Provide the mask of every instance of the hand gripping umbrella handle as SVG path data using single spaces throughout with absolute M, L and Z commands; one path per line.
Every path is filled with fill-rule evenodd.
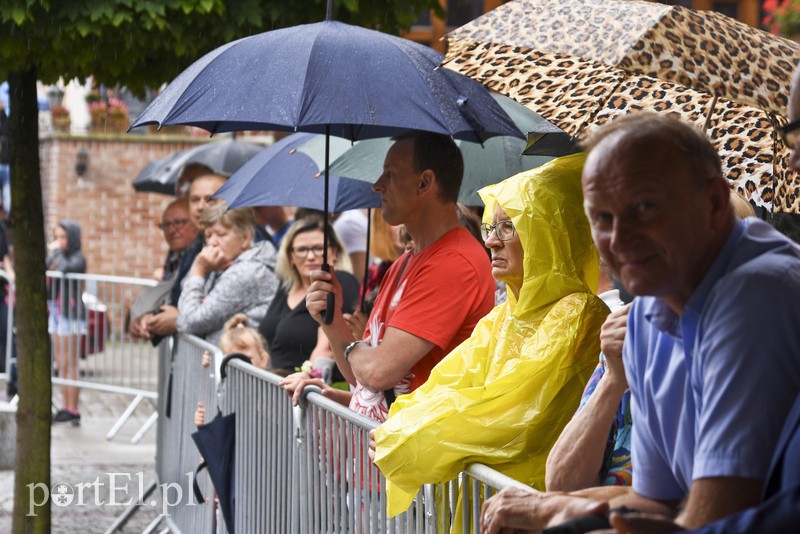
M 328 293 L 326 297 L 326 308 L 325 313 L 323 319 L 324 324 L 329 325 L 331 324 L 334 316 L 335 306 L 335 297 L 334 293 Z M 321 267 L 322 270 L 327 272 L 331 271 L 329 264 L 325 263 Z

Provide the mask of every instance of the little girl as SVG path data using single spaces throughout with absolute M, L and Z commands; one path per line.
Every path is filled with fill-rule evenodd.
M 225 323 L 224 332 L 220 341 L 220 348 L 224 354 L 241 353 L 247 356 L 253 365 L 262 369 L 270 369 L 270 356 L 265 347 L 266 343 L 260 333 L 248 325 L 248 319 L 245 314 L 241 313 L 235 315 Z M 205 424 L 205 411 L 203 403 L 199 401 L 195 416 L 195 423 L 198 427 Z M 206 351 L 203 356 L 202 365 L 207 368 L 211 362 L 211 355 Z

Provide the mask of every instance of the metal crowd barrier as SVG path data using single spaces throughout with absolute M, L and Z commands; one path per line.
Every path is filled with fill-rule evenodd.
M 428 485 L 423 488 L 408 511 L 393 518 L 386 516 L 385 479 L 368 458 L 368 433 L 378 424 L 324 397 L 318 388 L 308 388 L 300 407 L 291 407 L 291 400 L 277 385 L 280 377 L 235 360 L 229 364 L 224 399 L 226 412 L 236 412 L 235 481 L 235 526 L 239 532 L 332 533 L 447 533 L 455 520 L 459 493 L 463 492 L 461 511 L 462 532 L 479 532 L 479 515 L 484 498 L 507 486 L 522 484 L 485 466 L 473 464 L 457 479 L 444 484 Z
M 107 439 L 113 439 L 143 400 L 154 403 L 157 395 L 158 352 L 148 340 L 132 340 L 127 333 L 130 318 L 130 306 L 144 291 L 157 284 L 154 280 L 103 275 L 67 273 L 47 270 L 48 306 L 50 315 L 58 314 L 68 319 L 73 328 L 68 335 L 52 336 L 53 383 L 129 395 L 133 398 L 122 415 L 107 433 Z M 70 361 L 78 361 L 77 371 L 67 376 L 58 367 L 57 351 L 65 351 Z M 154 413 L 137 432 L 131 441 L 136 444 L 156 421 L 158 413 Z
M 394 518 L 386 517 L 385 479 L 368 458 L 368 432 L 378 424 L 322 396 L 319 388 L 309 387 L 300 406 L 293 407 L 290 399 L 278 385 L 280 377 L 238 360 L 228 362 L 226 380 L 219 382 L 220 350 L 193 336 L 180 335 L 159 345 L 160 358 L 156 469 L 164 511 L 160 518 L 173 532 L 198 533 L 227 532 L 213 500 L 214 491 L 205 473 L 196 477 L 207 502 L 196 503 L 192 494 L 193 473 L 201 457 L 190 435 L 196 430 L 194 415 L 198 400 L 206 405 L 206 423 L 214 417 L 218 407 L 223 414 L 236 413 L 235 456 L 233 471 L 234 521 L 237 532 L 326 533 L 449 533 L 454 522 L 461 525 L 461 532 L 479 532 L 479 516 L 483 500 L 509 485 L 525 486 L 483 465 L 471 464 L 457 479 L 444 484 L 424 486 L 408 511 Z M 205 369 L 200 364 L 204 350 L 212 354 L 215 365 Z
M 159 346 L 160 359 L 158 411 L 160 415 L 157 426 L 156 453 L 156 476 L 161 493 L 162 519 L 172 531 L 192 533 L 214 533 L 215 514 L 214 499 L 214 489 L 206 473 L 200 473 L 197 480 L 207 503 L 196 503 L 193 492 L 194 473 L 201 460 L 201 456 L 190 435 L 197 430 L 194 419 L 198 402 L 202 402 L 206 410 L 206 423 L 216 415 L 218 404 L 218 372 L 223 354 L 218 348 L 194 336 L 181 334 L 164 340 Z M 212 363 L 209 367 L 202 367 L 203 354 L 207 351 L 211 355 Z

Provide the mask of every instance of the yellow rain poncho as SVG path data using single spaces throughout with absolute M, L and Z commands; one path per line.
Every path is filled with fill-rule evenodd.
M 490 222 L 496 202 L 508 213 L 519 235 L 524 253 L 524 279 L 517 302 L 510 290 L 507 302 L 495 308 L 477 324 L 471 336 L 449 354 L 433 370 L 427 382 L 411 394 L 400 396 L 392 406 L 388 420 L 377 429 L 375 463 L 388 480 L 388 512 L 391 517 L 406 510 L 422 484 L 450 481 L 469 463 L 482 463 L 543 491 L 546 459 L 553 444 L 577 408 L 580 396 L 599 356 L 599 330 L 609 311 L 596 294 L 600 260 L 591 238 L 589 224 L 583 211 L 580 175 L 586 157 L 580 153 L 555 160 L 479 191 L 486 205 L 484 220 Z

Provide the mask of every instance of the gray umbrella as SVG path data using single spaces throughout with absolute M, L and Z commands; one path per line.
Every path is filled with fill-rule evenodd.
M 563 130 L 549 121 L 543 119 L 543 121 L 527 132 L 527 143 L 523 153 L 525 155 L 533 155 L 559 157 L 579 152 L 580 148 L 576 142 Z
M 456 140 L 464 158 L 464 175 L 458 201 L 470 206 L 479 206 L 484 205 L 476 192 L 484 186 L 495 183 L 520 172 L 534 168 L 547 162 L 557 154 L 544 154 L 536 156 L 522 155 L 526 145 L 525 140 L 511 136 L 495 136 L 480 143 L 461 140 Z M 332 162 L 329 172 L 333 175 L 374 182 L 381 176 L 385 155 L 393 142 L 388 138 L 379 138 L 360 141 Z M 534 112 L 511 99 L 493 92 L 492 97 L 508 115 L 520 131 L 529 132 L 543 125 L 560 130 Z M 319 157 L 315 146 L 309 144 L 299 146 L 297 150 L 308 154 L 313 158 Z
M 234 140 L 212 141 L 187 150 L 175 153 L 160 159 L 149 162 L 142 171 L 138 174 L 133 183 L 134 190 L 141 192 L 154 192 L 171 195 L 175 195 L 178 181 L 185 168 L 191 164 L 203 165 L 211 169 L 214 173 L 229 176 L 236 172 L 240 167 L 264 148 L 261 144 Z

